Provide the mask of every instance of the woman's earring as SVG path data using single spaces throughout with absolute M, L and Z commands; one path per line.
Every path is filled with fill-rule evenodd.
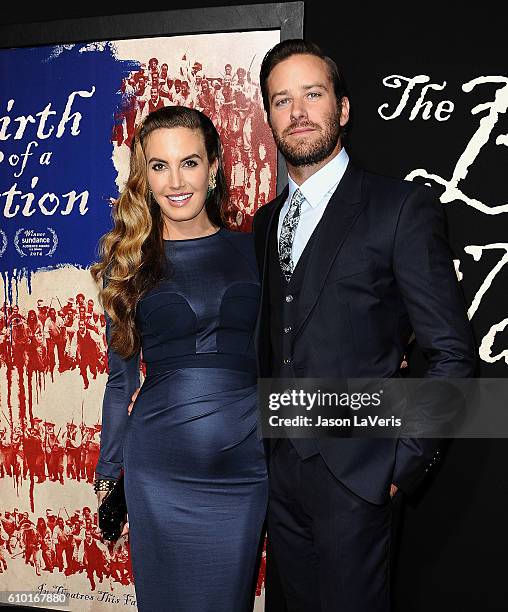
M 214 174 L 210 174 L 209 181 L 208 189 L 207 192 L 207 196 L 209 196 L 213 191 L 216 187 L 216 175 Z

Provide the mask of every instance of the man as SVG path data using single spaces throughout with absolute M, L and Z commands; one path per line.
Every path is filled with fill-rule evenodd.
M 153 57 L 149 59 L 148 66 L 148 70 L 150 73 L 158 71 L 158 59 L 154 57 Z
M 94 575 L 95 572 L 100 582 L 102 582 L 107 571 L 106 566 L 106 559 L 108 552 L 106 546 L 98 540 L 93 538 L 91 533 L 87 532 L 85 535 L 82 545 L 82 551 L 81 555 L 88 579 L 89 579 L 91 589 L 95 591 L 96 585 Z
M 0 431 L 0 478 L 12 475 L 12 445 L 9 441 L 6 428 L 2 428 Z
M 19 307 L 16 305 L 12 307 L 12 311 L 6 322 L 7 327 L 10 331 L 11 351 L 12 359 L 11 363 L 20 370 L 27 366 L 28 362 L 28 348 L 30 344 L 30 340 L 29 327 L 24 316 L 19 311 Z
M 48 470 L 48 474 L 51 481 L 59 481 L 63 486 L 64 482 L 63 478 L 64 468 L 64 457 L 65 449 L 63 441 L 63 437 L 60 428 L 56 434 L 55 431 L 55 424 L 52 422 L 44 422 L 45 428 L 44 448 Z
M 71 478 L 80 481 L 80 462 L 82 438 L 81 434 L 76 425 L 72 422 L 66 424 L 66 433 L 64 438 L 65 442 L 65 451 L 67 459 L 67 466 L 66 470 L 67 478 Z
M 232 84 L 232 77 L 227 73 L 222 80 L 221 88 L 217 94 L 217 100 L 220 111 L 220 120 L 221 134 L 225 139 L 229 140 L 231 133 L 234 129 L 234 94 Z
M 14 478 L 17 480 L 19 476 L 26 477 L 26 473 L 22 473 L 22 467 L 27 469 L 23 441 L 24 437 L 22 427 L 18 425 L 14 427 L 11 437 L 12 451 L 12 470 Z M 43 472 L 44 474 L 44 455 L 42 452 L 42 444 L 41 446 Z
M 46 477 L 45 470 L 45 455 L 43 447 L 43 439 L 40 431 L 36 425 L 25 430 L 25 434 L 23 440 L 23 451 L 25 464 L 30 474 L 37 478 L 37 483 L 41 483 L 45 481 Z M 48 471 L 51 476 L 50 468 L 48 463 Z
M 190 90 L 188 81 L 182 79 L 180 87 L 180 92 L 176 94 L 173 98 L 173 105 L 178 106 L 184 106 L 190 108 L 194 108 L 195 104 L 194 95 Z
M 12 514 L 8 511 L 6 511 L 3 517 L 0 519 L 2 524 L 3 529 L 6 534 L 6 549 L 9 555 L 13 555 L 13 548 L 16 542 L 15 534 L 16 528 L 16 523 L 15 519 Z
M 181 88 L 182 80 L 177 78 L 177 79 L 174 80 L 174 86 L 175 96 L 177 96 L 180 94 L 181 90 Z
M 268 53 L 262 63 L 260 81 L 264 105 L 278 149 L 285 156 L 290 183 L 279 197 L 258 210 L 254 220 L 257 254 L 263 281 L 261 310 L 256 336 L 260 376 L 288 378 L 385 378 L 397 376 L 404 350 L 412 331 L 429 361 L 428 377 L 468 377 L 474 368 L 474 344 L 445 236 L 442 208 L 427 187 L 372 175 L 353 166 L 343 146 L 343 132 L 348 122 L 350 107 L 343 79 L 335 63 L 315 45 L 301 40 L 282 41 Z M 397 439 L 273 439 L 269 449 L 270 497 L 268 515 L 268 538 L 280 575 L 288 609 L 292 612 L 387 612 L 390 608 L 388 578 L 391 500 L 398 489 L 410 494 L 440 453 L 434 440 Z
M 24 516 L 24 520 L 22 524 L 20 524 L 20 528 L 22 536 L 25 564 L 30 564 L 36 567 L 36 559 L 38 547 L 38 539 L 36 529 L 34 523 Z M 40 575 L 39 570 L 36 575 Z
M 196 101 L 196 108 L 201 111 L 213 121 L 217 121 L 216 105 L 215 92 L 211 91 L 209 82 L 206 78 L 202 78 L 200 86 L 200 92 L 197 96 Z
M 48 367 L 53 382 L 54 379 L 54 370 L 56 363 L 55 352 L 55 348 L 58 355 L 59 368 L 60 372 L 61 364 L 65 361 L 64 352 L 65 348 L 66 332 L 64 322 L 61 317 L 57 316 L 56 309 L 52 307 L 48 311 L 48 316 L 44 324 L 44 333 L 46 341 L 48 360 Z
M 85 450 L 84 467 L 87 481 L 92 485 L 94 481 L 95 469 L 99 457 L 100 445 L 100 435 L 101 425 L 97 424 L 93 427 L 86 427 L 82 445 Z
M 94 380 L 97 375 L 98 356 L 98 344 L 101 340 L 96 333 L 90 329 L 87 329 L 85 320 L 81 319 L 78 324 L 78 330 L 72 343 L 70 351 L 75 358 L 79 366 L 80 373 L 83 379 L 84 389 L 89 388 L 89 381 L 87 371 L 89 368 Z
M 160 81 L 164 83 L 166 82 L 168 73 L 168 65 L 167 63 L 163 63 L 161 66 L 160 73 Z
M 52 533 L 57 523 L 57 518 L 52 509 L 46 509 L 46 523 L 49 529 L 50 529 Z
M 246 165 L 249 165 L 249 161 L 251 149 L 251 143 L 250 139 L 252 127 L 248 121 L 251 114 L 253 103 L 254 87 L 250 84 L 250 79 L 246 80 L 247 71 L 242 67 L 238 67 L 236 74 L 236 80 L 233 85 L 234 107 L 234 111 L 237 116 L 237 131 L 239 138 L 239 144 L 242 148 L 242 156 Z
M 267 159 L 266 147 L 264 143 L 260 143 L 253 150 L 255 153 L 255 160 L 256 168 L 255 170 L 256 196 L 254 201 L 258 203 L 258 207 L 260 207 L 270 199 L 271 186 L 272 182 L 272 174 L 270 166 Z
M 43 326 L 46 320 L 48 312 L 48 307 L 45 303 L 43 299 L 38 299 L 37 302 L 37 317 Z
M 164 100 L 160 96 L 158 84 L 152 83 L 150 90 L 150 98 L 147 105 L 146 104 L 144 109 L 147 109 L 147 114 L 159 109 L 165 106 Z M 141 119 L 144 119 L 143 112 Z
M 69 546 L 70 538 L 70 529 L 65 524 L 63 518 L 59 516 L 56 521 L 56 525 L 53 531 L 53 540 L 55 551 L 55 565 L 58 566 L 60 572 L 64 572 L 64 552 L 66 559 L 66 568 L 65 566 L 66 575 L 69 575 L 69 571 L 72 565 L 72 559 L 71 550 Z

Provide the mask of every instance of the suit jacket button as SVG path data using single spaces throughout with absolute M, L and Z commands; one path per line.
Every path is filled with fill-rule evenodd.
M 291 359 L 287 359 L 289 358 L 283 360 L 283 364 L 285 364 L 286 365 L 291 363 Z
M 288 326 L 284 328 L 284 333 L 287 334 L 290 332 L 291 332 L 292 328 L 291 326 Z
M 293 301 L 293 297 L 290 293 L 289 295 L 287 295 L 285 299 L 287 303 L 289 303 Z

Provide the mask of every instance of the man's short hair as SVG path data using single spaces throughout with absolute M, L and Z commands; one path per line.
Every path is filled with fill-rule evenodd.
M 315 43 L 301 39 L 289 39 L 280 42 L 267 52 L 262 62 L 260 72 L 260 84 L 264 108 L 268 116 L 270 115 L 270 101 L 268 95 L 267 81 L 270 74 L 275 67 L 283 61 L 294 55 L 313 55 L 323 60 L 327 65 L 337 101 L 338 106 L 340 109 L 340 103 L 343 97 L 348 96 L 347 87 L 341 71 L 334 60 L 324 54 L 320 47 Z

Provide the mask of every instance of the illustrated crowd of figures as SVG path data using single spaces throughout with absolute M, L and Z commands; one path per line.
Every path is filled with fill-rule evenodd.
M 122 538 L 113 543 L 104 542 L 101 537 L 97 522 L 97 514 L 88 507 L 75 510 L 71 516 L 64 507 L 56 513 L 51 509 L 47 509 L 44 516 L 37 517 L 26 512 L 20 512 L 17 508 L 0 512 L 0 573 L 7 571 L 13 560 L 22 559 L 26 565 L 32 566 L 35 576 L 42 576 L 46 573 L 55 574 L 59 572 L 65 576 L 85 572 L 93 591 L 97 586 L 97 581 L 101 583 L 106 579 L 113 582 L 129 585 L 133 580 L 128 541 Z
M 64 305 L 53 299 L 49 304 L 39 298 L 36 307 L 25 312 L 21 311 L 18 306 L 5 304 L 0 313 L 0 373 L 5 367 L 8 381 L 12 381 L 13 370 L 17 372 L 19 388 L 36 377 L 50 377 L 53 381 L 55 374 L 75 369 L 80 374 L 84 390 L 89 387 L 89 376 L 96 378 L 98 373 L 107 373 L 107 349 L 105 329 L 106 322 L 103 313 L 96 310 L 94 301 L 80 293 L 74 298 L 70 296 Z M 78 422 L 72 420 L 61 426 L 34 415 L 31 409 L 27 411 L 22 401 L 18 413 L 14 414 L 11 401 L 8 406 L 1 402 L 0 423 L 0 478 L 11 476 L 17 481 L 26 479 L 27 475 L 37 484 L 48 479 L 63 484 L 65 478 L 93 483 L 95 466 L 98 459 L 101 423 L 86 424 L 82 414 Z
M 85 390 L 89 385 L 89 374 L 94 378 L 107 370 L 106 322 L 102 310 L 97 310 L 93 299 L 88 299 L 81 292 L 74 297 L 70 297 L 63 306 L 58 299 L 52 299 L 48 305 L 43 299 L 37 300 L 37 306 L 24 312 L 17 306 L 5 303 L 0 311 L 0 368 L 17 369 L 19 373 L 26 372 L 27 378 L 31 380 L 33 375 L 48 373 L 53 381 L 55 372 L 61 373 L 77 368 L 82 378 Z
M 107 542 L 102 539 L 98 525 L 98 514 L 86 506 L 74 511 L 72 515 L 63 507 L 57 513 L 52 509 L 47 509 L 44 516 L 35 517 L 27 512 L 20 512 L 17 508 L 0 512 L 0 574 L 7 571 L 12 560 L 21 558 L 25 565 L 32 566 L 35 576 L 42 576 L 46 573 L 55 574 L 59 572 L 65 576 L 85 572 L 92 590 L 97 589 L 97 581 L 102 584 L 105 579 L 110 581 L 111 587 L 114 582 L 129 585 L 133 583 L 133 578 L 128 538 L 121 538 L 115 542 Z M 256 588 L 256 595 L 261 595 L 264 588 L 266 568 L 266 541 L 265 543 Z
M 63 485 L 65 478 L 93 483 L 95 467 L 99 456 L 100 436 L 100 424 L 89 426 L 82 424 L 67 423 L 65 430 L 60 429 L 56 431 L 54 423 L 35 417 L 31 426 L 15 426 L 10 434 L 9 427 L 0 429 L 0 478 L 12 476 L 18 484 L 20 479 L 24 480 L 29 476 L 36 483 L 42 483 L 48 480 L 58 482 Z
M 275 183 L 272 179 L 276 174 L 271 172 L 276 166 L 276 155 L 271 132 L 265 118 L 259 84 L 254 82 L 249 68 L 240 66 L 235 69 L 229 63 L 224 66 L 224 72 L 218 76 L 204 75 L 202 62 L 195 61 L 192 67 L 184 54 L 178 66 L 171 69 L 168 63 L 160 63 L 157 57 L 150 58 L 147 66 L 143 66 L 124 80 L 121 87 L 122 97 L 121 109 L 117 112 L 113 140 L 119 147 L 124 143 L 130 147 L 137 126 L 147 114 L 163 106 L 180 105 L 198 109 L 207 115 L 215 124 L 223 144 L 224 167 L 230 188 L 230 200 L 226 212 L 228 226 L 245 231 L 251 230 L 253 216 L 258 207 L 275 197 Z

